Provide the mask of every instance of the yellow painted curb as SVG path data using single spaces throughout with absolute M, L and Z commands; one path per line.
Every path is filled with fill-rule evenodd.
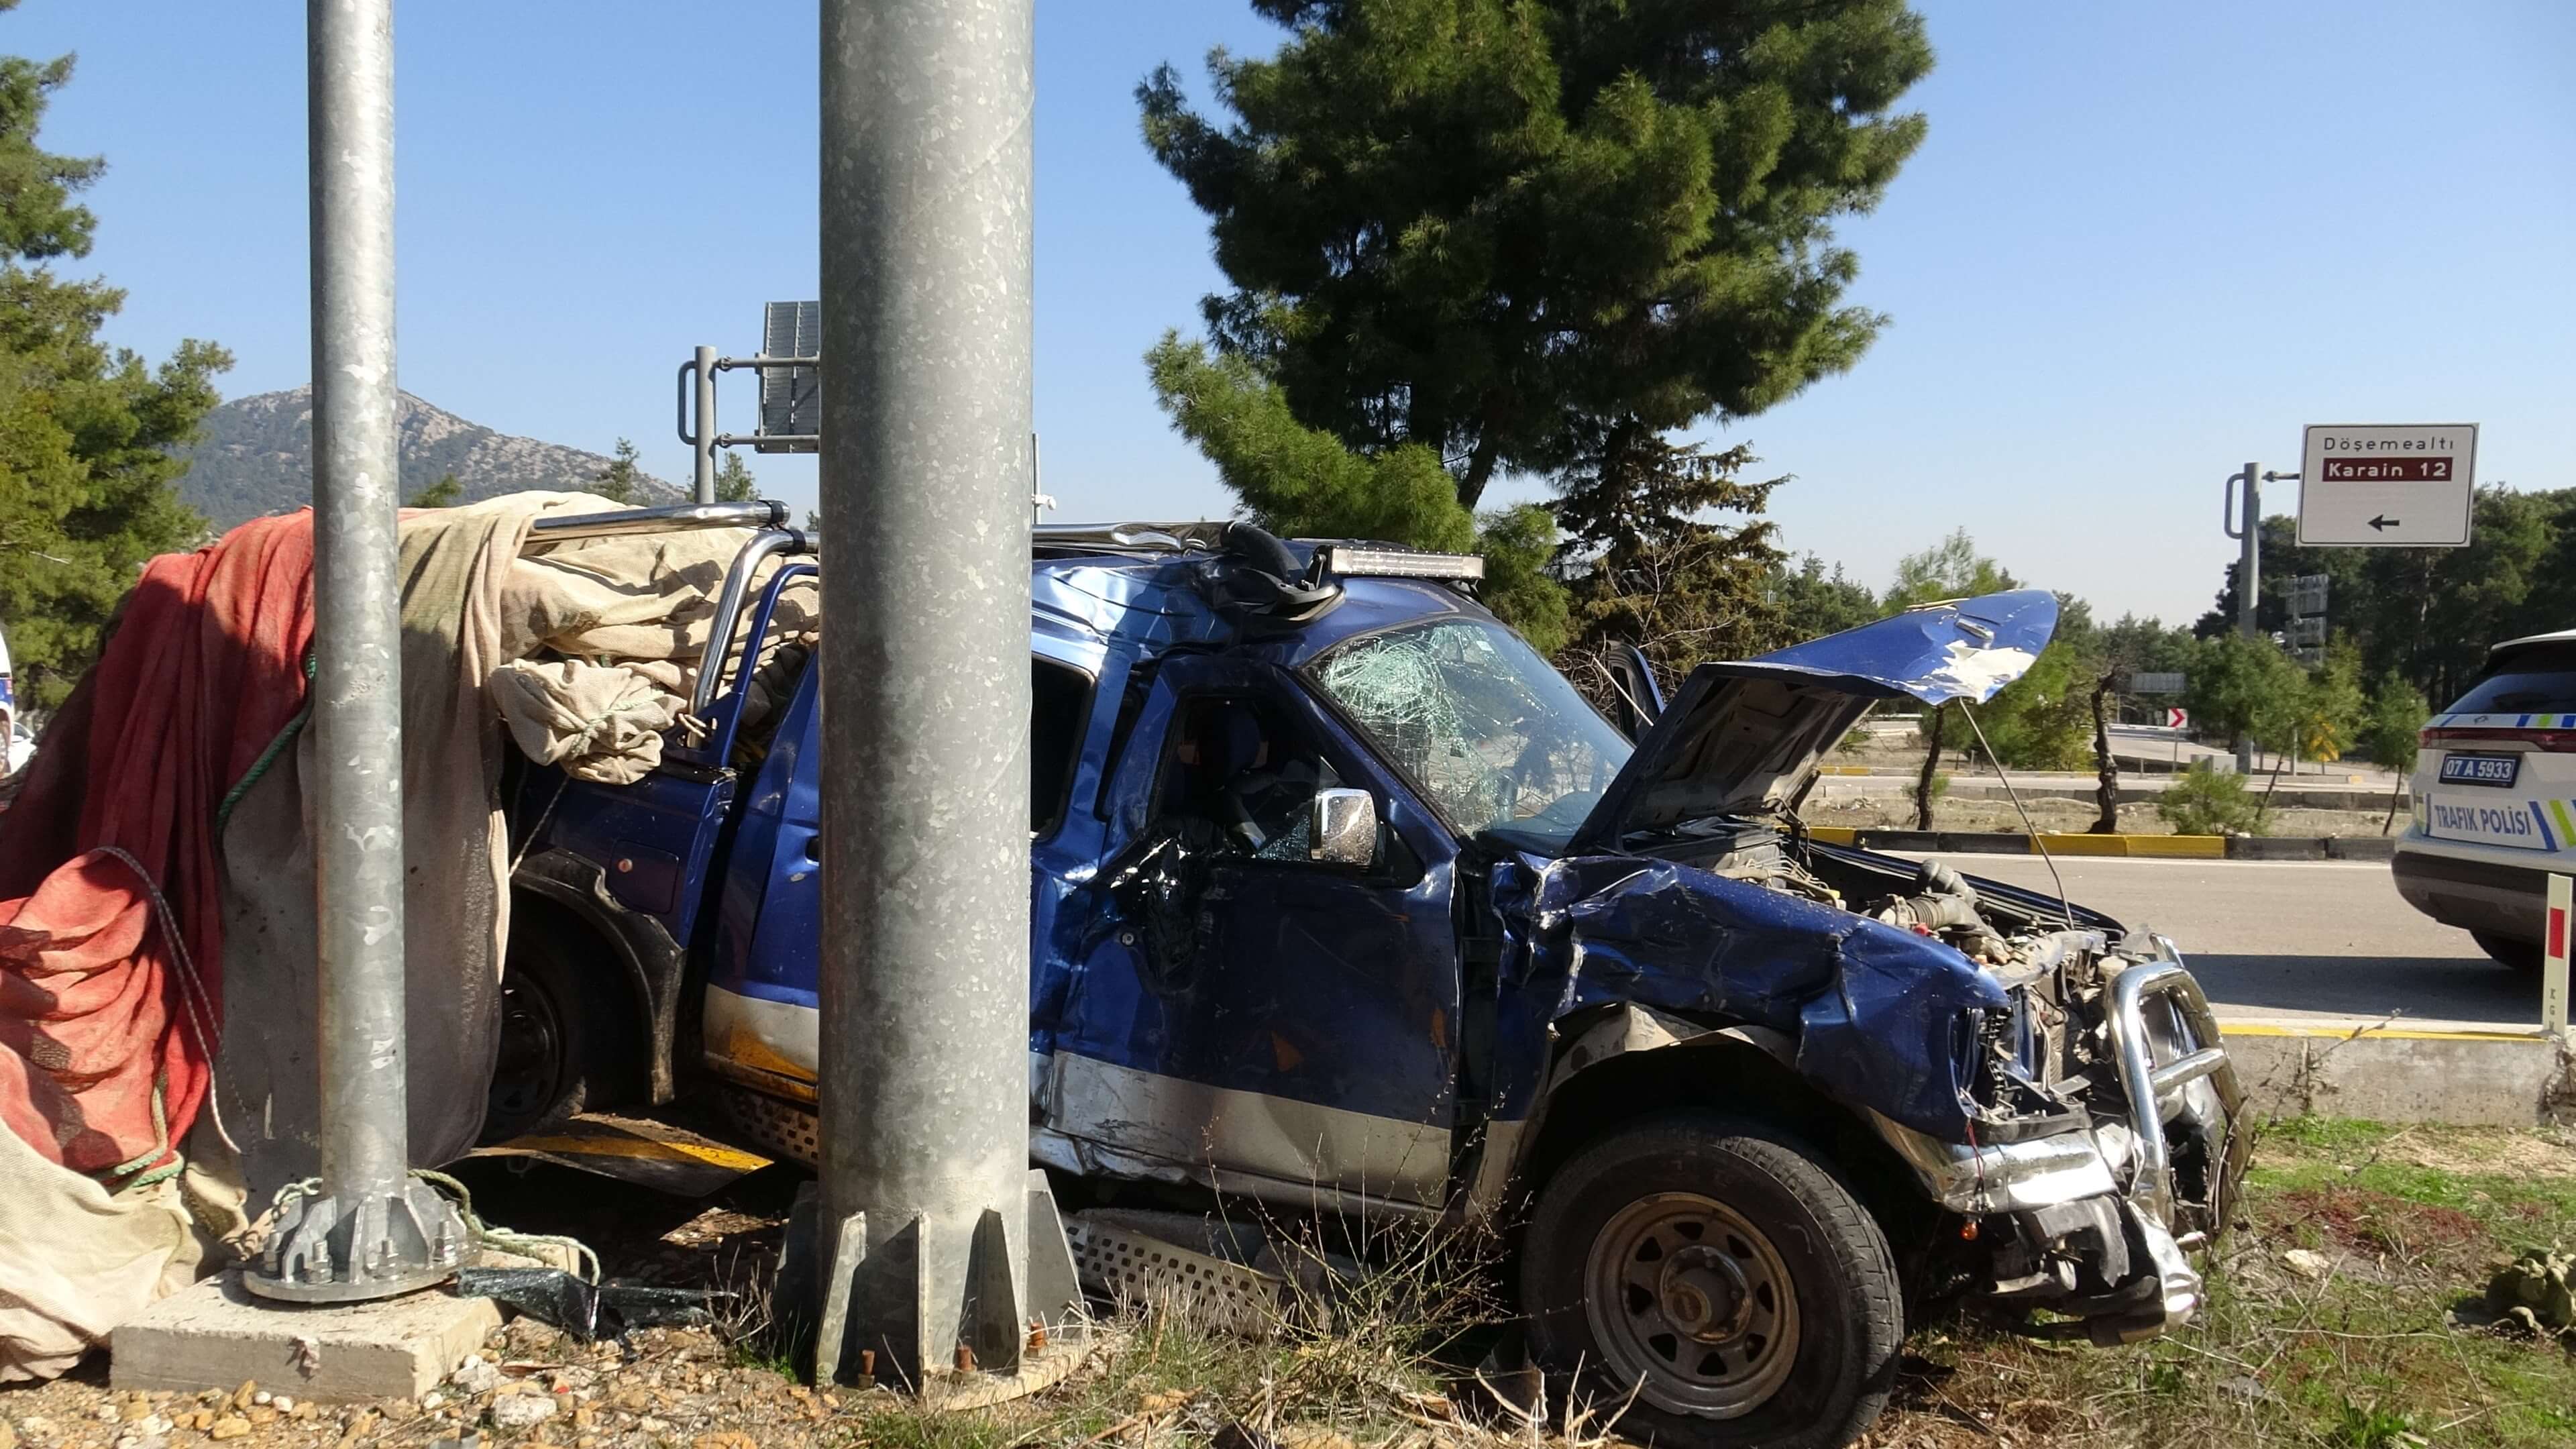
M 2053 854 L 2075 856 L 2208 859 L 2225 859 L 2225 836 L 2068 833 L 2051 833 L 2034 837 L 2034 850 L 2043 845 Z
M 1819 767 L 1818 773 L 1823 775 L 1844 776 L 1871 776 L 1874 772 L 1871 767 L 1863 766 L 1827 765 Z
M 2101 856 L 2124 857 L 2132 853 L 2127 836 L 2084 833 L 2049 833 L 2032 837 L 2034 852 L 2043 846 L 2050 854 L 2070 856 Z
M 2129 844 L 2128 854 L 2134 857 L 2182 858 L 2189 859 L 2226 859 L 2226 837 L 2210 835 L 2132 835 L 2123 837 Z
M 2547 1038 L 2538 1030 L 2525 1033 L 2470 1031 L 2442 1031 L 2371 1027 L 2358 1030 L 2328 1026 L 2307 1027 L 2220 1021 L 2219 1026 L 2224 1036 L 2297 1038 L 2340 1040 L 2355 1038 L 2538 1044 Z
M 1810 838 L 1830 844 L 1849 846 L 1857 844 L 1858 827 L 1811 826 L 1807 832 Z

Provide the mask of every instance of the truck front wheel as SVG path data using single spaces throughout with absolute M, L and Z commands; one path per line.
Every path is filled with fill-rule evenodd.
M 503 978 L 499 1044 L 481 1141 L 492 1145 L 555 1126 L 582 1112 L 610 1104 L 631 1075 L 630 1053 L 619 1050 L 628 1013 L 614 991 L 586 974 L 582 962 L 552 931 L 514 929 Z
M 1884 1234 L 1854 1196 L 1811 1151 L 1765 1125 L 1708 1113 L 1678 1113 L 1631 1126 L 1579 1153 L 1553 1176 L 1540 1195 L 1522 1254 L 1521 1286 L 1535 1353 L 1548 1367 L 1585 1374 L 1597 1405 L 1607 1408 L 1636 1395 L 1622 1434 L 1672 1444 L 1822 1448 L 1849 1444 L 1879 1415 L 1892 1386 L 1903 1329 L 1900 1283 Z

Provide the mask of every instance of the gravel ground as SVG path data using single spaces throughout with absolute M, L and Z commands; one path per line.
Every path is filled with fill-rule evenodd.
M 709 1329 L 640 1330 L 628 1344 L 582 1344 L 524 1317 L 501 1329 L 440 1388 L 419 1398 L 334 1406 L 295 1401 L 289 1385 L 272 1390 L 253 1383 L 195 1394 L 135 1394 L 110 1392 L 101 1358 L 53 1384 L 0 1391 L 0 1444 L 52 1449 L 147 1449 L 225 1442 L 250 1449 L 477 1443 L 555 1444 L 577 1449 L 674 1444 L 709 1449 L 852 1442 L 860 1395 L 817 1394 L 768 1367 L 746 1364 Z
M 816 1394 L 727 1340 L 755 1336 L 766 1321 L 761 1285 L 774 1260 L 798 1174 L 784 1168 L 758 1173 L 705 1202 L 670 1197 L 544 1165 L 523 1172 L 485 1160 L 460 1168 L 485 1218 L 524 1231 L 575 1234 L 599 1252 L 608 1275 L 642 1283 L 712 1289 L 720 1293 L 713 1327 L 639 1330 L 626 1344 L 584 1344 L 524 1316 L 491 1335 L 481 1354 L 422 1400 L 322 1405 L 296 1401 L 292 1384 L 249 1384 L 197 1394 L 111 1393 L 103 1354 L 51 1385 L 0 1387 L 0 1449 L 178 1449 L 217 1442 L 250 1448 L 471 1443 L 479 1431 L 489 1443 L 559 1444 L 570 1449 L 671 1445 L 702 1449 L 852 1442 L 858 1395 Z

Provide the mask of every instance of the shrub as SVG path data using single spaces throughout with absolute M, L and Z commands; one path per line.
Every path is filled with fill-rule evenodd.
M 2243 776 L 2219 772 L 2206 759 L 2196 762 L 2167 789 L 2157 805 L 2158 814 L 2177 834 L 2262 834 L 2259 802 L 2250 795 Z

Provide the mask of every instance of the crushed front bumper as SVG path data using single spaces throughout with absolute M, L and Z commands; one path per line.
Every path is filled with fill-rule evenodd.
M 2120 965 L 2102 994 L 2103 1028 L 2126 1110 L 2096 1113 L 2090 1127 L 1984 1146 L 1945 1143 L 1880 1117 L 1874 1125 L 1944 1209 L 2009 1230 L 1995 1234 L 1992 1297 L 2044 1306 L 2079 1320 L 2097 1344 L 2136 1342 L 2178 1327 L 2198 1309 L 2204 1285 L 2185 1254 L 2225 1219 L 2242 1166 L 2237 1142 L 2243 1095 L 2204 994 L 2169 941 L 2154 937 L 2154 957 Z M 2194 1144 L 2187 1192 L 2177 1192 L 2176 1137 Z

